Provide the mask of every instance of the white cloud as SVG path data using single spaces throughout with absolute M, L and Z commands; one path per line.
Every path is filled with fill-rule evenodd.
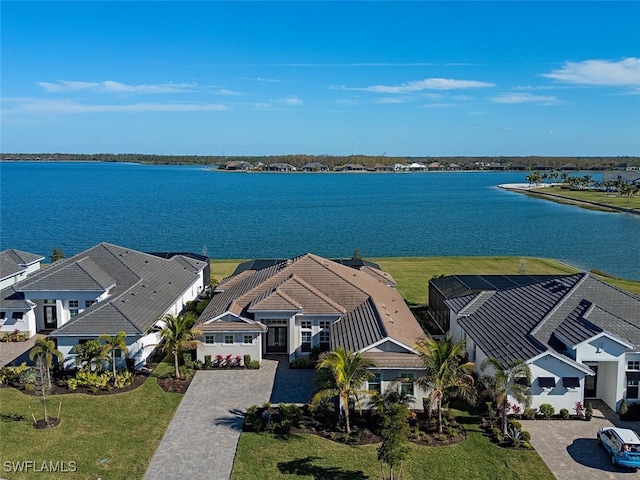
M 36 114 L 40 115 L 63 114 L 100 113 L 125 112 L 185 112 L 208 111 L 221 111 L 230 109 L 226 106 L 221 104 L 172 103 L 148 103 L 116 104 L 112 105 L 100 104 L 89 105 L 66 100 L 47 100 L 23 98 L 5 98 L 2 103 L 12 103 L 14 106 L 7 108 L 3 108 L 3 112 L 7 114 Z
M 630 57 L 618 61 L 598 60 L 588 60 L 580 62 L 566 62 L 562 68 L 554 70 L 550 73 L 541 75 L 542 76 L 563 82 L 586 85 L 613 86 L 640 86 L 640 58 Z
M 564 103 L 554 96 L 535 95 L 528 93 L 506 93 L 491 98 L 490 100 L 496 103 L 507 104 L 519 104 L 528 103 L 544 105 L 556 105 Z
M 193 91 L 197 85 L 193 84 L 182 83 L 176 84 L 172 83 L 160 84 L 151 84 L 131 85 L 113 81 L 94 82 L 68 81 L 61 80 L 56 83 L 46 82 L 37 82 L 47 93 L 64 93 L 80 91 L 91 91 L 99 93 L 108 93 L 125 94 L 129 93 L 142 94 L 152 94 L 179 93 Z
M 345 90 L 367 91 L 368 92 L 394 94 L 400 94 L 413 93 L 428 90 L 450 90 L 476 88 L 483 88 L 494 87 L 495 84 L 486 82 L 471 80 L 461 80 L 441 78 L 427 78 L 429 79 L 407 82 L 397 85 L 376 85 L 365 87 L 347 87 L 343 86 L 338 88 Z
M 279 102 L 288 105 L 300 105 L 304 102 L 302 100 L 294 96 L 288 96 L 290 97 L 283 98 L 279 100 Z

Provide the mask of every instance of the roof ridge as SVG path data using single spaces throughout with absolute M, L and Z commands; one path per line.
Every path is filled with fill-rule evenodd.
M 481 308 L 483 304 L 496 294 L 496 290 L 484 290 L 475 294 L 473 298 L 462 308 L 456 313 L 459 315 L 469 315 L 464 311 L 469 309 L 477 303 L 481 298 L 482 300 L 481 305 L 478 305 L 477 309 Z
M 294 273 L 291 277 L 277 287 L 278 288 L 286 283 L 291 280 L 295 281 L 301 285 L 306 289 L 321 299 L 326 303 L 330 305 L 335 308 L 342 313 L 346 313 L 346 309 L 341 305 L 319 290 Z
M 357 269 L 342 265 L 338 263 L 328 259 L 323 258 L 311 253 L 307 253 L 308 257 L 317 263 L 324 268 L 339 276 L 350 285 L 364 294 L 370 297 L 371 295 L 370 293 L 349 279 L 348 275 L 345 275 L 343 271 L 340 271 L 340 267 L 356 272 L 358 272 L 353 275 L 365 275 L 372 280 L 378 283 L 382 283 L 374 279 L 371 275 L 370 275 Z M 328 262 L 334 264 L 330 267 Z M 323 263 L 320 259 L 325 261 L 328 263 Z M 335 266 L 336 266 L 336 269 L 330 268 Z
M 576 284 L 572 286 L 569 290 L 561 299 L 543 318 L 529 333 L 531 336 L 535 336 L 542 327 L 549 319 L 552 315 L 556 313 L 562 305 L 564 305 L 573 292 L 575 292 L 577 288 L 583 284 L 589 276 L 585 273 L 578 273 L 577 275 L 582 275 L 582 277 Z
M 115 280 L 89 257 L 86 257 L 74 262 L 79 268 L 97 284 L 102 288 L 103 288 L 100 282 L 80 263 L 86 261 L 84 260 L 90 261 L 98 268 L 108 277 L 114 282 L 113 285 L 116 284 Z

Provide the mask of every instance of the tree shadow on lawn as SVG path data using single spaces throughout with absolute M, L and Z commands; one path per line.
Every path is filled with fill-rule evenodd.
M 574 461 L 582 465 L 607 472 L 624 473 L 634 473 L 633 469 L 622 467 L 617 467 L 612 465 L 608 454 L 605 449 L 599 447 L 595 438 L 576 438 L 571 445 L 567 446 L 566 450 Z
M 293 474 L 303 476 L 310 476 L 315 480 L 365 480 L 370 478 L 361 471 L 343 470 L 336 467 L 324 467 L 312 464 L 316 460 L 321 459 L 321 457 L 311 456 L 286 462 L 282 462 L 278 463 L 278 468 L 282 474 Z

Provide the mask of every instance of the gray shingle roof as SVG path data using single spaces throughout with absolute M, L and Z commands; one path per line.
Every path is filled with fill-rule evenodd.
M 75 256 L 58 261 L 39 271 L 18 284 L 16 288 L 27 292 L 31 290 L 72 291 L 105 291 L 110 288 L 109 297 L 87 309 L 52 333 L 51 336 L 113 334 L 123 330 L 128 334 L 142 334 L 154 325 L 158 319 L 199 277 L 198 272 L 205 268 L 206 262 L 190 259 L 186 261 L 179 256 L 168 259 L 106 243 L 102 243 Z
M 560 338 L 571 345 L 575 345 L 603 331 L 636 346 L 640 346 L 640 299 L 598 280 L 585 272 L 541 281 L 533 284 L 496 291 L 482 300 L 482 293 L 446 300 L 446 304 L 456 312 L 468 314 L 459 318 L 458 322 L 485 354 L 496 357 L 507 363 L 517 358 L 530 358 L 557 346 L 556 338 Z M 482 303 L 479 308 L 474 302 Z
M 4 311 L 7 310 L 28 311 L 33 307 L 29 302 L 25 300 L 23 293 L 16 291 L 12 285 L 1 290 L 0 291 L 0 310 Z
M 44 257 L 39 255 L 14 249 L 8 249 L 0 252 L 0 279 L 4 279 L 17 274 L 25 270 L 28 265 L 44 260 Z

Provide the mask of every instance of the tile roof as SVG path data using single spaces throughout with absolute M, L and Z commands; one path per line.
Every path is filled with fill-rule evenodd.
M 193 259 L 186 261 L 178 255 L 168 259 L 107 243 L 102 243 L 72 257 L 60 260 L 35 273 L 16 285 L 16 289 L 26 292 L 34 290 L 47 291 L 109 291 L 109 297 L 95 304 L 53 332 L 51 336 L 110 334 L 124 331 L 128 334 L 141 334 L 147 331 L 199 277 L 199 272 L 206 267 L 206 262 Z
M 444 301 L 451 309 L 459 315 L 458 322 L 484 353 L 506 362 L 519 358 L 531 358 L 546 351 L 553 351 L 557 345 L 555 338 L 560 338 L 571 345 L 575 345 L 603 331 L 618 339 L 640 347 L 640 298 L 622 291 L 599 280 L 586 273 L 579 273 L 559 278 L 555 277 L 535 283 L 486 293 L 477 293 Z
M 0 290 L 0 310 L 30 311 L 33 305 L 25 299 L 23 293 L 15 290 L 15 289 L 12 285 Z
M 366 352 L 362 354 L 366 359 L 372 361 L 378 368 L 385 369 L 397 369 L 401 368 L 414 369 L 424 369 L 424 366 L 420 357 L 414 354 L 406 353 L 384 352 Z
M 28 265 L 44 260 L 44 257 L 39 255 L 14 249 L 8 249 L 0 252 L 0 279 L 4 279 L 15 275 L 25 270 Z
M 223 281 L 219 290 L 200 317 L 202 323 L 227 311 L 242 315 L 251 316 L 256 310 L 287 309 L 298 307 L 305 314 L 331 314 L 341 317 L 332 327 L 335 343 L 348 349 L 357 350 L 388 336 L 412 348 L 417 338 L 424 338 L 424 333 L 403 299 L 395 289 L 388 286 L 390 276 L 377 275 L 308 253 L 294 258 L 274 263 L 268 263 L 265 268 L 258 270 L 240 268 L 237 274 Z

